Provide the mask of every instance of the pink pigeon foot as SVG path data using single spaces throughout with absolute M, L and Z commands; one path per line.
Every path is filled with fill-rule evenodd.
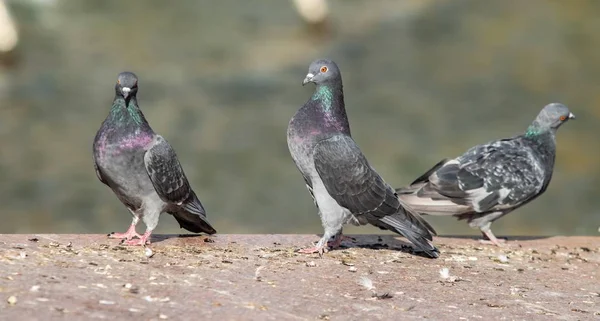
M 142 235 L 136 240 L 123 240 L 122 244 L 128 245 L 139 246 L 143 246 L 151 243 L 150 240 L 150 238 L 151 232 L 147 232 Z
M 328 242 L 327 245 L 332 248 L 330 249 L 335 249 L 339 247 L 343 241 L 348 240 L 349 240 L 353 241 L 354 240 L 350 237 L 340 234 L 339 236 L 335 237 L 333 241 Z
M 323 253 L 329 252 L 326 246 L 321 247 L 315 246 L 314 247 L 306 248 L 298 250 L 298 253 L 309 254 L 318 253 L 322 258 Z
M 132 224 L 129 228 L 125 233 L 117 233 L 113 232 L 107 235 L 109 237 L 107 238 L 120 239 L 124 239 L 128 241 L 134 238 L 134 237 L 141 238 L 141 236 L 137 233 L 135 229 L 135 225 Z
M 491 244 L 500 247 L 502 247 L 503 244 L 506 243 L 506 239 L 500 239 L 496 238 L 494 234 L 493 234 L 490 229 L 489 231 L 484 231 L 483 234 L 487 239 L 488 240 L 484 239 L 479 240 L 480 243 L 485 244 Z

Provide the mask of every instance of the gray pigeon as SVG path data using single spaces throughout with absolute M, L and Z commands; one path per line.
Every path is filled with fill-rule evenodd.
M 358 225 L 371 224 L 380 228 L 390 230 L 404 236 L 431 257 L 438 257 L 438 251 L 431 243 L 434 229 L 416 213 L 409 212 L 390 185 L 386 183 L 370 165 L 351 136 L 350 129 L 345 109 L 341 75 L 337 65 L 331 60 L 317 60 L 310 65 L 308 74 L 302 84 L 316 83 L 316 89 L 313 95 L 293 117 L 289 124 L 287 134 L 288 145 L 292 158 L 303 176 L 307 187 L 318 209 L 324 229 L 324 234 L 315 247 L 299 250 L 303 253 L 318 253 L 322 255 L 328 245 L 334 248 L 339 246 L 343 238 L 342 227 L 347 223 Z M 326 243 L 333 236 L 333 243 Z
M 533 200 L 545 191 L 552 177 L 556 148 L 555 135 L 557 130 L 562 124 L 575 117 L 565 105 L 553 103 L 544 107 L 524 134 L 514 137 L 495 141 L 473 147 L 456 159 L 445 159 L 441 161 L 407 187 L 397 189 L 400 199 L 407 203 L 418 213 L 433 215 L 455 215 L 459 220 L 466 219 L 472 228 L 479 228 L 483 234 L 492 244 L 499 245 L 500 240 L 495 237 L 490 228 L 494 221 Z
M 97 132 L 93 145 L 93 154 L 95 170 L 100 181 L 110 187 L 119 199 L 129 210 L 134 217 L 129 229 L 124 233 L 111 233 L 108 237 L 123 239 L 128 245 L 144 245 L 150 243 L 150 235 L 157 225 L 162 211 L 173 215 L 181 227 L 191 232 L 213 234 L 217 231 L 207 222 L 205 210 L 194 192 L 191 188 L 173 149 L 163 137 L 155 133 L 146 120 L 137 103 L 138 80 L 135 74 L 128 72 L 119 73 L 115 88 L 116 94 L 109 114 Z M 143 235 L 137 234 L 135 227 L 141 218 L 148 229 Z M 137 236 L 139 240 L 132 239 Z

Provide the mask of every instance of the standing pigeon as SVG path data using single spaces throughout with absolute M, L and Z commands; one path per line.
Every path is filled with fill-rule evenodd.
M 552 177 L 556 148 L 555 135 L 557 130 L 562 124 L 575 117 L 566 106 L 558 103 L 553 103 L 544 107 L 524 134 L 511 138 L 494 141 L 473 147 L 460 157 L 453 159 L 445 159 L 441 161 L 407 187 L 396 189 L 401 199 L 419 213 L 433 215 L 452 215 L 462 219 L 467 219 L 471 227 L 480 229 L 484 236 L 493 244 L 499 246 L 500 241 L 493 234 L 490 227 L 494 221 L 533 200 L 545 191 Z
M 322 255 L 328 245 L 334 248 L 339 246 L 342 240 L 342 228 L 344 224 L 364 225 L 368 223 L 383 229 L 391 230 L 404 236 L 431 257 L 438 257 L 438 250 L 431 244 L 434 229 L 417 214 L 409 212 L 404 206 L 391 186 L 386 183 L 370 165 L 351 136 L 350 129 L 345 109 L 341 75 L 337 65 L 331 60 L 317 60 L 311 64 L 303 85 L 311 82 L 316 84 L 316 89 L 313 95 L 294 116 L 289 123 L 287 134 L 288 147 L 295 163 L 302 174 L 319 212 L 325 233 L 316 246 L 301 250 L 302 253 L 318 253 Z M 326 244 L 331 237 L 335 237 L 332 243 Z
M 110 187 L 119 199 L 129 210 L 133 216 L 130 228 L 124 233 L 111 233 L 108 237 L 123 239 L 130 245 L 144 245 L 150 243 L 150 235 L 157 225 L 162 211 L 173 215 L 183 229 L 196 233 L 215 234 L 216 230 L 207 222 L 205 210 L 194 192 L 191 188 L 173 149 L 163 137 L 155 133 L 146 120 L 137 103 L 138 80 L 135 74 L 128 72 L 119 73 L 115 88 L 116 94 L 109 115 L 102 124 L 96 135 L 93 146 L 93 154 L 95 170 L 100 181 Z M 143 235 L 137 234 L 135 227 L 141 218 L 148 229 Z M 136 236 L 140 240 L 131 240 Z

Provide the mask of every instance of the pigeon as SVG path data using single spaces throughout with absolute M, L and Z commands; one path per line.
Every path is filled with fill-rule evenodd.
M 556 150 L 555 134 L 558 128 L 567 121 L 576 118 L 564 104 L 552 103 L 544 107 L 525 133 L 511 138 L 497 140 L 471 148 L 465 154 L 453 159 L 445 159 L 441 161 L 407 187 L 396 189 L 400 199 L 407 203 L 418 213 L 432 215 L 455 215 L 459 220 L 466 219 L 472 228 L 479 228 L 486 240 L 481 241 L 499 246 L 502 241 L 496 238 L 491 230 L 491 224 L 496 220 L 535 199 L 546 190 L 552 177 Z
M 342 229 L 344 224 L 363 225 L 369 224 L 403 235 L 421 251 L 434 258 L 439 256 L 438 250 L 431 243 L 435 230 L 415 212 L 410 211 L 398 197 L 393 188 L 384 181 L 369 163 L 351 136 L 349 124 L 345 108 L 341 74 L 337 64 L 330 60 L 315 60 L 310 66 L 302 85 L 313 83 L 317 86 L 313 95 L 297 112 L 289 122 L 287 133 L 288 147 L 294 162 L 302 175 L 319 213 L 324 230 L 324 235 L 315 246 L 299 250 L 303 254 L 318 253 L 321 257 L 329 245 L 333 248 L 339 247 L 343 239 Z M 333 242 L 326 242 L 333 237 Z
M 108 237 L 122 239 L 126 245 L 143 245 L 150 244 L 150 235 L 157 225 L 161 213 L 166 212 L 173 215 L 182 228 L 194 233 L 214 234 L 216 231 L 207 220 L 205 209 L 190 186 L 173 148 L 164 138 L 153 131 L 139 107 L 136 96 L 138 89 L 138 78 L 133 72 L 121 72 L 115 86 L 116 94 L 109 114 L 102 124 L 95 137 L 93 145 L 93 157 L 95 170 L 99 180 L 113 190 L 119 200 L 126 206 L 133 216 L 132 224 L 125 233 L 110 233 Z M 141 218 L 147 229 L 143 235 L 136 234 L 136 226 Z

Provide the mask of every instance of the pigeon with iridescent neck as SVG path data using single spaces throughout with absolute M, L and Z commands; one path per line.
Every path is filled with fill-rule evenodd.
M 150 243 L 150 235 L 157 225 L 161 213 L 166 212 L 173 215 L 181 227 L 191 232 L 213 234 L 217 231 L 207 222 L 205 210 L 189 184 L 173 148 L 162 136 L 156 134 L 149 125 L 139 107 L 136 96 L 138 89 L 138 80 L 135 74 L 128 72 L 119 73 L 115 88 L 116 94 L 110 111 L 97 133 L 93 145 L 93 156 L 96 173 L 100 181 L 111 188 L 121 202 L 126 206 L 133 216 L 132 224 L 125 233 L 111 233 L 108 237 L 123 239 L 127 245 L 144 245 Z M 138 235 L 135 228 L 141 218 L 146 226 L 146 232 L 142 235 Z
M 300 171 L 318 209 L 325 233 L 316 246 L 301 250 L 302 254 L 318 252 L 321 256 L 328 246 L 335 248 L 342 242 L 342 226 L 347 223 L 358 225 L 370 224 L 403 235 L 421 251 L 432 257 L 438 257 L 438 251 L 432 244 L 432 234 L 436 234 L 431 226 L 417 214 L 405 207 L 391 186 L 387 184 L 371 166 L 351 136 L 349 124 L 345 108 L 341 74 L 336 64 L 329 60 L 317 60 L 311 64 L 303 84 L 316 83 L 315 93 L 293 117 L 288 125 L 287 138 L 288 146 L 293 160 Z M 328 245 L 327 241 L 333 237 L 333 241 Z
M 483 240 L 498 246 L 502 240 L 495 237 L 491 230 L 491 225 L 494 221 L 540 196 L 548 188 L 553 172 L 556 149 L 555 135 L 561 125 L 575 117 L 566 106 L 558 103 L 553 103 L 544 107 L 524 134 L 475 146 L 459 157 L 452 159 L 444 159 L 416 180 L 409 186 L 397 189 L 400 199 L 407 203 L 419 213 L 433 215 L 453 215 L 460 220 L 466 219 L 472 228 L 478 228 L 488 240 Z

